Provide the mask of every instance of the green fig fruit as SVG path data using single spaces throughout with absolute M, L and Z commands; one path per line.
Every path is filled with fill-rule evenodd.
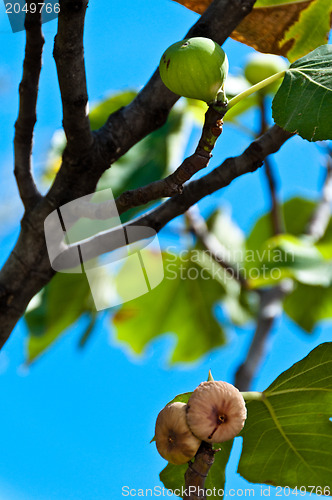
M 202 100 L 210 104 L 215 101 L 219 92 L 223 90 L 224 85 L 228 70 L 228 60 L 226 55 L 222 48 L 212 40 L 204 37 L 196 37 L 180 41 L 170 46 L 164 53 L 161 58 L 159 66 L 160 75 L 163 82 L 172 92 L 184 97 Z
M 273 54 L 253 53 L 248 58 L 244 71 L 245 78 L 253 85 L 277 73 L 288 69 L 288 63 L 281 57 Z M 275 93 L 278 89 L 282 81 L 281 79 L 280 79 L 261 89 L 260 92 L 264 94 Z

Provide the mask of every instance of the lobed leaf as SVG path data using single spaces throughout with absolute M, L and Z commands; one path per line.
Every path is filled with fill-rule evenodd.
M 313 141 L 332 139 L 332 123 L 331 119 L 332 109 L 332 45 L 323 45 L 292 64 L 286 72 L 284 79 L 273 101 L 272 108 L 274 121 L 281 127 L 290 132 L 298 134 L 305 139 Z
M 164 253 L 163 257 L 164 261 L 165 276 L 162 283 L 148 293 L 123 305 L 115 315 L 113 319 L 117 339 L 128 344 L 136 354 L 140 354 L 152 340 L 165 333 L 173 333 L 176 337 L 177 343 L 170 359 L 173 363 L 194 361 L 210 350 L 225 343 L 225 337 L 222 329 L 214 315 L 213 309 L 225 292 L 219 282 L 211 277 L 207 273 L 203 276 L 201 267 L 197 262 L 198 251 L 189 252 L 181 258 L 174 254 Z
M 238 472 L 247 480 L 254 483 L 264 483 L 295 488 L 306 487 L 325 487 L 329 488 L 329 495 L 332 491 L 332 420 L 332 342 L 322 344 L 309 353 L 307 357 L 296 363 L 292 367 L 281 374 L 264 392 L 262 401 L 247 401 L 248 417 L 242 433 L 243 448 L 238 468 Z

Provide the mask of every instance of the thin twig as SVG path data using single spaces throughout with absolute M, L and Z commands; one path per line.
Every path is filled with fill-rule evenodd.
M 284 232 L 283 227 L 283 222 L 280 205 L 278 198 L 276 186 L 276 180 L 273 171 L 270 158 L 268 156 L 264 161 L 266 177 L 268 182 L 270 192 L 271 200 L 271 215 L 273 230 L 274 234 L 281 234 Z
M 185 215 L 189 223 L 189 227 L 192 232 L 202 244 L 207 251 L 209 256 L 210 256 L 233 278 L 243 287 L 247 289 L 247 281 L 238 268 L 230 262 L 228 250 L 224 247 L 214 234 L 210 232 L 204 219 L 199 212 L 196 206 L 188 210 Z
M 17 120 L 15 124 L 14 151 L 14 171 L 20 195 L 25 209 L 28 209 L 36 204 L 41 197 L 34 181 L 31 169 L 31 159 L 34 127 L 36 122 L 36 108 L 38 92 L 38 87 L 42 61 L 42 52 L 44 41 L 41 26 L 41 14 L 37 12 L 33 14 L 28 10 L 25 19 L 26 42 L 22 81 L 19 86 L 19 111 Z M 27 4 L 29 10 L 30 1 Z
M 271 215 L 272 223 L 274 234 L 281 234 L 283 231 L 283 222 L 281 212 L 280 204 L 278 198 L 277 192 L 276 181 L 270 159 L 267 156 L 264 161 L 265 167 L 265 172 L 268 183 L 271 200 Z M 264 134 L 268 128 L 266 113 L 267 113 L 265 96 L 260 96 L 260 111 L 261 123 L 259 135 Z
M 329 150 L 329 155 L 327 160 L 326 169 L 326 174 L 322 191 L 322 197 L 315 210 L 307 227 L 306 232 L 307 235 L 312 237 L 315 241 L 322 237 L 325 233 L 327 227 L 329 223 L 331 216 L 332 190 L 332 152 Z
M 84 57 L 83 37 L 85 16 L 88 0 L 73 1 L 71 0 L 60 0 L 60 12 L 58 18 L 58 30 L 55 38 L 53 55 L 56 63 L 59 84 L 60 88 L 63 113 L 63 126 L 67 140 L 67 148 L 71 154 L 79 157 L 91 148 L 93 141 L 87 109 L 88 101 Z
M 247 391 L 250 387 L 253 378 L 261 361 L 264 356 L 266 342 L 275 320 L 282 314 L 282 302 L 285 295 L 293 289 L 291 280 L 286 280 L 272 288 L 260 291 L 260 299 L 259 312 L 257 320 L 257 324 L 251 344 L 245 360 L 237 370 L 235 378 L 235 386 L 241 391 Z

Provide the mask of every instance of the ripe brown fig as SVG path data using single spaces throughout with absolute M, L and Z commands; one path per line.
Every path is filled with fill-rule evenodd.
M 218 443 L 232 439 L 240 432 L 244 425 L 246 417 L 246 409 L 244 400 L 240 392 L 231 384 L 220 381 L 209 381 L 207 382 L 202 382 L 195 390 L 189 400 L 187 406 L 187 422 L 193 434 L 203 441 L 214 443 Z
M 194 436 L 187 425 L 186 416 L 186 404 L 180 402 L 176 402 L 166 406 L 159 414 L 156 421 L 155 434 L 155 438 L 157 449 L 161 456 L 171 463 L 177 465 L 186 463 L 194 457 L 201 443 L 201 441 Z

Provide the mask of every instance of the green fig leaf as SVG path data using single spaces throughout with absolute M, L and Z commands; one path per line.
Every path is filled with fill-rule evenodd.
M 243 448 L 238 468 L 238 472 L 247 480 L 254 483 L 263 483 L 294 488 L 314 488 L 313 492 L 326 489 L 326 494 L 330 495 L 332 488 L 332 455 L 331 450 L 332 428 L 332 342 L 322 344 L 309 353 L 309 355 L 284 372 L 264 391 L 262 401 L 247 401 L 248 417 L 241 434 L 243 438 Z
M 96 310 L 92 297 L 89 284 L 85 274 L 76 274 L 58 273 L 42 291 L 32 299 L 24 316 L 29 332 L 26 349 L 27 351 L 27 363 L 31 363 L 42 354 L 63 334 L 72 326 L 76 323 L 81 316 L 86 313 L 89 319 L 89 323 L 85 331 L 86 336 L 90 334 L 89 328 L 93 329 Z M 102 271 L 94 274 L 95 285 L 102 294 L 108 296 L 112 288 L 112 284 L 108 276 Z M 83 336 L 81 340 L 88 340 Z
M 252 230 L 248 236 L 246 243 L 245 260 L 244 265 L 252 287 L 258 287 L 276 283 L 276 281 L 289 277 L 293 277 L 299 268 L 303 252 L 311 253 L 311 265 L 319 265 L 323 262 L 324 258 L 320 251 L 316 248 L 309 249 L 296 238 L 292 243 L 296 243 L 293 249 L 295 254 L 299 254 L 297 260 L 292 254 L 291 258 L 287 258 L 286 248 L 290 245 L 289 238 L 299 237 L 303 234 L 315 208 L 316 204 L 313 201 L 295 197 L 289 200 L 282 205 L 282 209 L 285 228 L 289 236 L 274 237 L 273 232 L 270 213 L 265 214 L 257 220 Z M 277 241 L 286 247 L 283 249 L 277 247 Z M 267 266 L 272 272 L 263 274 Z M 273 272 L 274 267 L 279 272 Z
M 305 139 L 313 141 L 332 139 L 332 123 L 331 119 L 332 111 L 332 45 L 323 45 L 292 64 L 286 72 L 284 79 L 273 101 L 272 108 L 274 121 L 281 127 L 290 132 L 298 134 Z
M 208 271 L 202 273 L 202 269 L 197 261 L 198 250 L 179 257 L 175 254 L 167 253 L 163 254 L 165 274 L 163 281 L 155 288 L 145 295 L 124 304 L 115 315 L 113 319 L 117 340 L 124 342 L 130 346 L 134 353 L 141 354 L 149 343 L 161 334 L 172 333 L 177 337 L 177 343 L 171 358 L 171 363 L 188 362 L 194 361 L 210 350 L 225 343 L 225 338 L 222 328 L 215 318 L 213 309 L 224 294 L 224 289 L 218 281 L 209 276 Z M 181 322 L 177 321 L 180 316 L 182 318 Z M 125 272 L 125 265 L 122 272 Z
M 332 254 L 332 216 L 326 229 L 325 233 L 319 240 L 316 245 L 319 250 L 326 259 L 327 259 L 331 258 Z
M 28 327 L 29 333 L 27 344 L 27 362 L 30 363 L 43 353 L 46 349 L 50 347 L 59 336 L 68 328 L 75 323 L 82 314 L 92 309 L 91 294 L 86 275 L 58 273 L 51 281 L 44 289 L 44 290 L 33 299 L 25 315 L 25 320 Z
M 284 301 L 284 311 L 291 319 L 307 333 L 312 333 L 317 323 L 323 320 L 332 319 L 332 286 L 325 287 L 321 286 L 312 286 L 300 283 L 297 283 L 293 292 L 286 297 Z

